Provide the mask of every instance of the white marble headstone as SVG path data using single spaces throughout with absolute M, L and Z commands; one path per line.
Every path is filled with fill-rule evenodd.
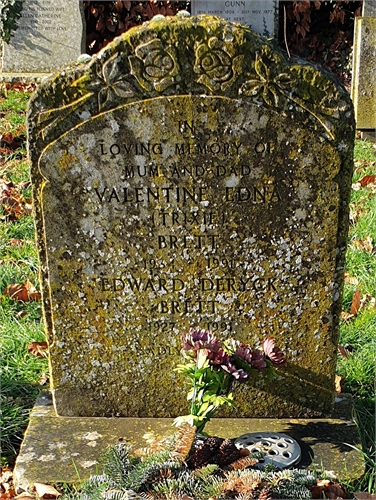
M 192 15 L 208 14 L 224 18 L 230 21 L 248 25 L 254 32 L 267 37 L 273 37 L 278 31 L 278 0 L 192 0 L 191 5 L 191 9 Z

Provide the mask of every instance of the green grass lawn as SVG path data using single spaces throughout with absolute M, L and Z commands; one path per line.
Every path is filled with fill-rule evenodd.
M 27 423 L 29 411 L 46 379 L 48 368 L 47 359 L 29 354 L 27 347 L 31 341 L 44 341 L 40 302 L 31 301 L 20 302 L 3 294 L 7 286 L 16 283 L 21 284 L 28 280 L 37 287 L 38 279 L 38 264 L 34 242 L 34 229 L 29 207 L 31 192 L 25 146 L 25 109 L 30 93 L 4 89 L 0 95 L 1 134 L 3 138 L 1 145 L 0 195 L 5 183 L 12 186 L 18 212 L 10 209 L 5 202 L 0 205 L 0 319 L 1 399 L 1 429 L 2 463 L 13 464 Z M 344 311 L 350 312 L 351 306 L 355 312 L 350 318 L 342 320 L 340 344 L 344 349 L 345 355 L 338 358 L 338 374 L 343 377 L 343 388 L 354 395 L 357 420 L 368 468 L 362 482 L 352 486 L 358 490 L 366 490 L 375 493 L 375 385 L 376 319 L 375 309 L 376 283 L 376 181 L 363 186 L 359 182 L 366 176 L 376 175 L 376 145 L 358 140 L 356 144 L 354 182 L 351 203 L 351 222 L 347 255 L 347 275 L 344 293 L 343 306 Z M 358 291 L 359 304 L 353 303 L 355 291 Z

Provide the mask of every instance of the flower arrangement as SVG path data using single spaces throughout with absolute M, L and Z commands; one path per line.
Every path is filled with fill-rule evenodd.
M 175 419 L 175 425 L 186 423 L 196 427 L 198 432 L 202 432 L 206 424 L 222 405 L 235 406 L 233 399 L 233 393 L 238 384 L 253 382 L 253 376 L 258 372 L 266 372 L 269 377 L 273 375 L 273 366 L 282 367 L 287 363 L 284 355 L 275 344 L 274 339 L 268 337 L 262 341 L 262 350 L 254 349 L 249 346 L 233 339 L 229 339 L 221 343 L 209 330 L 191 328 L 189 332 L 181 336 L 183 344 L 183 353 L 186 360 L 186 364 L 179 364 L 176 371 L 186 376 L 191 387 L 187 397 L 190 402 L 190 413 Z

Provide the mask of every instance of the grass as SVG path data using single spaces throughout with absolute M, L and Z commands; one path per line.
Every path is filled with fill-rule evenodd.
M 1 296 L 6 286 L 13 283 L 23 283 L 27 278 L 36 286 L 38 279 L 38 262 L 34 242 L 34 230 L 32 216 L 26 214 L 14 220 L 3 219 L 0 223 L 0 313 L 1 405 L 2 411 L 0 424 L 1 428 L 2 462 L 12 464 L 17 453 L 28 418 L 29 412 L 40 390 L 42 374 L 47 372 L 47 359 L 32 356 L 26 349 L 30 341 L 44 341 L 40 304 L 35 302 L 20 303 L 8 297 Z M 351 222 L 347 255 L 347 273 L 353 280 L 345 283 L 343 309 L 349 312 L 356 289 L 360 292 L 366 306 L 353 317 L 341 323 L 340 344 L 347 349 L 348 355 L 339 357 L 337 371 L 344 379 L 344 389 L 354 394 L 355 416 L 361 437 L 362 449 L 358 451 L 366 458 L 366 473 L 352 488 L 376 493 L 375 476 L 375 368 L 376 334 L 375 307 L 371 297 L 376 297 L 376 254 L 373 248 L 376 244 L 376 187 L 371 185 L 361 187 L 355 184 L 351 201 Z M 14 139 L 17 147 L 10 147 L 6 144 L 3 152 L 3 162 L 0 166 L 0 177 L 12 181 L 20 194 L 27 200 L 30 196 L 29 169 L 25 148 L 25 109 L 30 93 L 10 90 L 0 95 L 1 134 L 5 135 L 8 141 Z M 357 140 L 355 150 L 356 167 L 354 174 L 354 183 L 369 175 L 376 175 L 376 150 L 373 144 Z M 365 247 L 361 242 L 371 242 Z M 0 218 L 4 212 L 0 206 Z
M 34 228 L 32 215 L 23 215 L 13 220 L 3 217 L 0 223 L 0 356 L 1 391 L 0 401 L 1 413 L 1 464 L 7 463 L 12 464 L 17 453 L 27 424 L 29 412 L 41 388 L 42 374 L 48 370 L 46 359 L 35 357 L 28 353 L 27 346 L 31 341 L 44 341 L 43 327 L 41 323 L 41 309 L 40 304 L 33 302 L 20 303 L 11 298 L 1 295 L 8 284 L 23 283 L 27 278 L 35 285 L 38 280 L 38 263 L 34 240 Z M 29 177 L 29 166 L 26 159 L 25 138 L 25 109 L 30 94 L 22 92 L 9 91 L 6 96 L 0 95 L 0 113 L 2 117 L 0 132 L 5 138 L 2 142 L 0 173 L 0 178 L 13 182 L 16 192 L 25 199 L 31 196 Z M 0 218 L 5 213 L 3 207 L 0 207 Z M 12 143 L 20 147 L 11 147 Z

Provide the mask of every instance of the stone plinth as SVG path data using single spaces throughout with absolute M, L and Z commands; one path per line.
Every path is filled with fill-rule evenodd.
M 66 484 L 77 483 L 101 471 L 101 454 L 106 448 L 124 440 L 136 448 L 146 446 L 143 436 L 152 431 L 158 436 L 164 437 L 173 434 L 172 419 L 132 418 L 90 418 L 56 417 L 50 398 L 46 396 L 40 399 L 32 412 L 29 426 L 15 467 L 14 478 L 17 487 L 25 489 L 32 483 L 39 482 L 52 484 L 61 483 Z M 299 442 L 302 452 L 301 461 L 295 466 L 301 468 L 324 468 L 344 477 L 345 469 L 351 478 L 357 478 L 362 474 L 364 466 L 360 453 L 347 445 L 360 446 L 356 427 L 347 414 L 340 413 L 335 419 L 233 419 L 213 419 L 204 430 L 210 434 L 222 437 L 235 438 L 250 432 L 268 431 L 287 434 Z M 344 403 L 351 412 L 351 399 L 344 399 Z

